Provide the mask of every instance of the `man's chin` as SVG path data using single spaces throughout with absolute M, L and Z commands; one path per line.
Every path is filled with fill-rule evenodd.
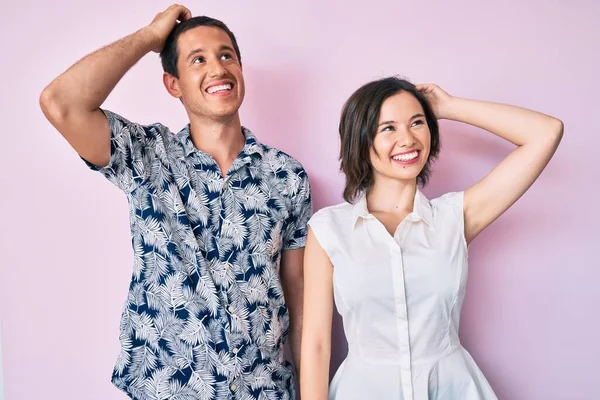
M 238 116 L 239 106 L 231 106 L 229 107 L 221 107 L 217 108 L 213 107 L 209 108 L 204 108 L 193 110 L 187 110 L 189 115 L 195 115 L 204 119 L 212 119 L 216 121 L 224 121 L 229 120 Z
M 238 114 L 239 107 L 235 107 L 237 108 L 214 110 L 210 115 L 214 116 L 215 118 L 222 119 L 229 119 L 237 116 Z
M 222 116 L 228 116 L 235 115 L 238 111 L 241 105 L 241 102 L 233 101 L 227 101 L 229 102 L 224 102 L 220 104 L 213 104 L 207 107 L 206 111 L 210 114 Z

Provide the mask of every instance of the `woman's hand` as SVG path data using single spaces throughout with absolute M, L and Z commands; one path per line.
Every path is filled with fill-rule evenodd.
M 437 119 L 447 119 L 450 115 L 450 108 L 454 97 L 450 95 L 435 84 L 428 83 L 426 84 L 417 84 L 416 89 L 425 96 L 425 97 L 429 102 L 434 112 Z

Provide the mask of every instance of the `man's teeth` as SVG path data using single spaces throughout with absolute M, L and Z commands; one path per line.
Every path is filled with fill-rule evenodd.
M 418 155 L 418 151 L 414 151 L 414 152 L 398 155 L 391 157 L 395 160 L 400 161 L 409 161 L 416 158 Z
M 209 87 L 206 91 L 210 94 L 215 93 L 221 91 L 231 90 L 231 84 L 224 84 L 226 85 L 221 85 Z

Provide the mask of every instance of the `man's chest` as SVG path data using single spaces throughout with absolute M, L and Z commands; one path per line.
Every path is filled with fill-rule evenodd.
M 273 260 L 281 248 L 284 230 L 291 211 L 291 196 L 286 195 L 289 185 L 287 177 L 252 165 L 243 166 L 223 177 L 216 166 L 204 165 L 179 165 L 179 167 L 160 172 L 160 177 L 140 186 L 132 194 L 131 204 L 137 220 L 142 220 L 160 232 L 159 236 L 178 248 L 187 248 L 200 251 L 203 256 L 211 259 L 228 257 L 234 252 L 246 251 L 258 258 Z M 144 233 L 149 229 L 141 229 Z

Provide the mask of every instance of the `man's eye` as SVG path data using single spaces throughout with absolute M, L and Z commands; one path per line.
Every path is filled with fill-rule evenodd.
M 194 59 L 193 62 L 194 63 L 203 63 L 205 61 L 204 57 L 198 57 Z

